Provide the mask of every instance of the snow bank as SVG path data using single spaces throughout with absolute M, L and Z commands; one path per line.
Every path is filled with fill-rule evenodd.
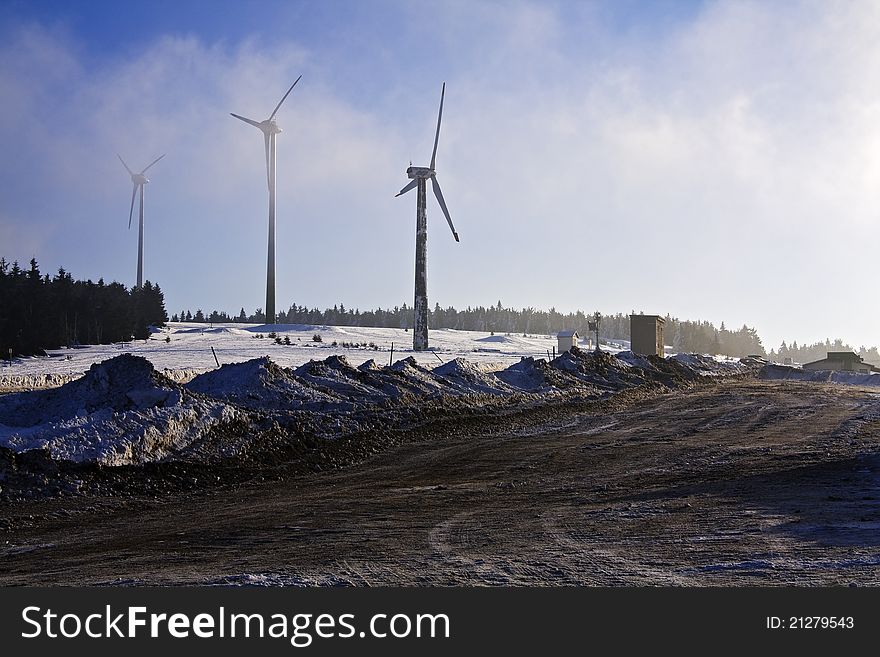
M 445 387 L 443 383 L 433 375 L 432 371 L 421 365 L 411 356 L 397 361 L 383 372 L 395 377 L 395 382 L 402 388 L 408 388 L 414 393 L 430 396 L 442 393 Z
M 339 399 L 333 395 L 309 385 L 285 369 L 272 362 L 268 356 L 239 363 L 227 364 L 217 369 L 198 375 L 185 385 L 186 389 L 217 399 L 236 404 L 245 408 L 256 410 L 275 409 L 301 409 L 324 410 L 338 403 Z
M 349 401 L 353 403 L 377 403 L 389 395 L 381 382 L 377 382 L 369 372 L 359 370 L 350 365 L 345 356 L 333 355 L 321 361 L 312 360 L 298 368 L 294 371 L 297 376 L 311 385 L 326 391 L 337 398 Z
M 80 374 L 54 374 L 50 373 L 32 375 L 22 374 L 0 375 L 0 391 L 16 391 L 40 388 L 53 388 L 62 385 L 78 378 Z
M 637 386 L 677 386 L 706 376 L 738 373 L 746 366 L 695 356 L 667 359 L 623 353 L 587 352 L 575 347 L 551 361 L 527 357 L 500 371 L 458 357 L 428 370 L 411 356 L 384 367 L 371 360 L 356 369 L 341 355 L 311 361 L 294 369 L 284 368 L 266 356 L 224 366 L 198 375 L 183 385 L 156 370 L 145 357 L 123 354 L 94 365 L 80 378 L 53 389 L 23 392 L 0 396 L 0 445 L 18 452 L 45 448 L 54 459 L 95 462 L 110 465 L 137 464 L 177 457 L 228 456 L 252 446 L 262 430 L 331 437 L 382 427 L 401 427 L 424 421 L 430 408 L 478 409 L 510 395 L 531 395 L 539 398 L 570 393 L 591 397 Z
M 499 335 L 492 335 L 487 337 L 479 338 L 475 339 L 476 342 L 489 343 L 506 343 L 510 344 L 518 342 L 509 336 Z
M 433 373 L 452 383 L 455 387 L 463 392 L 468 393 L 499 395 L 514 393 L 514 388 L 508 385 L 492 372 L 488 372 L 462 358 L 456 358 L 434 369 Z
M 568 389 L 577 386 L 578 382 L 558 369 L 554 369 L 546 360 L 529 357 L 523 357 L 521 361 L 497 373 L 496 376 L 503 382 L 509 386 L 520 391 L 538 394 L 545 394 Z
M 854 372 L 832 371 L 828 370 L 812 371 L 786 366 L 768 364 L 761 371 L 758 377 L 770 380 L 791 380 L 813 382 L 834 383 L 850 385 L 873 386 L 880 386 L 880 374 L 862 374 Z
M 676 354 L 669 357 L 670 360 L 674 360 L 688 367 L 702 376 L 724 376 L 752 371 L 753 367 L 734 359 L 729 359 L 725 358 L 721 359 L 707 355 L 695 354 Z
M 138 464 L 161 459 L 184 448 L 220 426 L 240 420 L 237 409 L 213 400 L 190 396 L 182 387 L 156 371 L 145 358 L 129 355 L 122 355 L 91 367 L 83 377 L 54 389 L 15 393 L 0 397 L 0 445 L 18 452 L 45 448 L 54 459 L 76 461 L 92 461 L 108 465 Z

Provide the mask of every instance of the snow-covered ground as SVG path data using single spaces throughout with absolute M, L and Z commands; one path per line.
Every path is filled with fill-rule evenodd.
M 195 374 L 216 368 L 212 346 L 221 364 L 236 363 L 267 356 L 282 367 L 294 367 L 335 354 L 344 355 L 352 365 L 357 366 L 371 359 L 382 365 L 389 364 L 392 342 L 394 347 L 393 361 L 412 355 L 419 364 L 429 368 L 462 356 L 472 363 L 502 368 L 519 361 L 522 356 L 547 357 L 557 346 L 556 336 L 511 334 L 442 329 L 430 330 L 431 352 L 412 351 L 412 333 L 403 329 L 296 325 L 277 325 L 170 323 L 147 339 L 118 344 L 89 346 L 51 351 L 47 357 L 21 358 L 0 366 L 0 388 L 49 387 L 63 383 L 82 374 L 93 364 L 126 353 L 145 357 L 158 369 L 180 381 L 186 381 Z M 602 348 L 612 353 L 628 348 L 627 341 L 615 340 Z M 270 332 L 290 339 L 291 345 L 277 344 L 268 336 Z M 315 334 L 321 336 L 322 342 L 312 341 Z M 587 340 L 581 340 L 581 346 L 587 349 Z
M 863 374 L 855 372 L 822 370 L 818 371 L 808 371 L 801 368 L 772 364 L 762 370 L 762 378 L 773 380 L 790 380 L 825 383 L 833 383 L 862 386 L 880 386 L 880 374 L 875 373 Z

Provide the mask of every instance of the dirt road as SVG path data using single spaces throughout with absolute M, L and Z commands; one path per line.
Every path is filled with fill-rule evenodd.
M 267 482 L 226 485 L 204 490 L 128 498 L 84 496 L 11 503 L 0 509 L 0 584 L 195 583 L 409 585 L 761 585 L 880 584 L 880 400 L 877 391 L 840 386 L 746 380 L 691 388 L 614 405 L 565 406 L 552 421 L 526 416 L 496 432 L 465 426 L 450 435 L 400 444 L 354 466 Z

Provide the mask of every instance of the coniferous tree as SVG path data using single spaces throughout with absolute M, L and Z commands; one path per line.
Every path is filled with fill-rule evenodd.
M 15 262 L 11 265 L 0 257 L 0 356 L 8 357 L 10 348 L 14 356 L 39 354 L 44 350 L 79 344 L 96 344 L 129 340 L 135 335 L 143 336 L 150 324 L 161 325 L 166 319 L 163 296 L 158 286 L 130 290 L 121 284 L 75 280 L 62 266 L 53 277 L 41 275 L 36 258 L 30 261 L 28 270 L 24 271 Z

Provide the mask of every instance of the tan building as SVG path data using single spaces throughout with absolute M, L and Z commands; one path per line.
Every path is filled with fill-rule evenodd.
M 880 369 L 862 361 L 864 360 L 857 354 L 853 352 L 828 352 L 825 359 L 805 364 L 802 366 L 805 371 L 846 371 L 866 374 L 874 372 L 880 372 Z
M 576 330 L 565 330 L 559 332 L 557 336 L 558 342 L 558 351 L 560 354 L 571 349 L 571 347 L 578 345 L 579 335 Z
M 658 315 L 631 315 L 631 351 L 635 354 L 665 356 L 663 330 L 666 321 Z

